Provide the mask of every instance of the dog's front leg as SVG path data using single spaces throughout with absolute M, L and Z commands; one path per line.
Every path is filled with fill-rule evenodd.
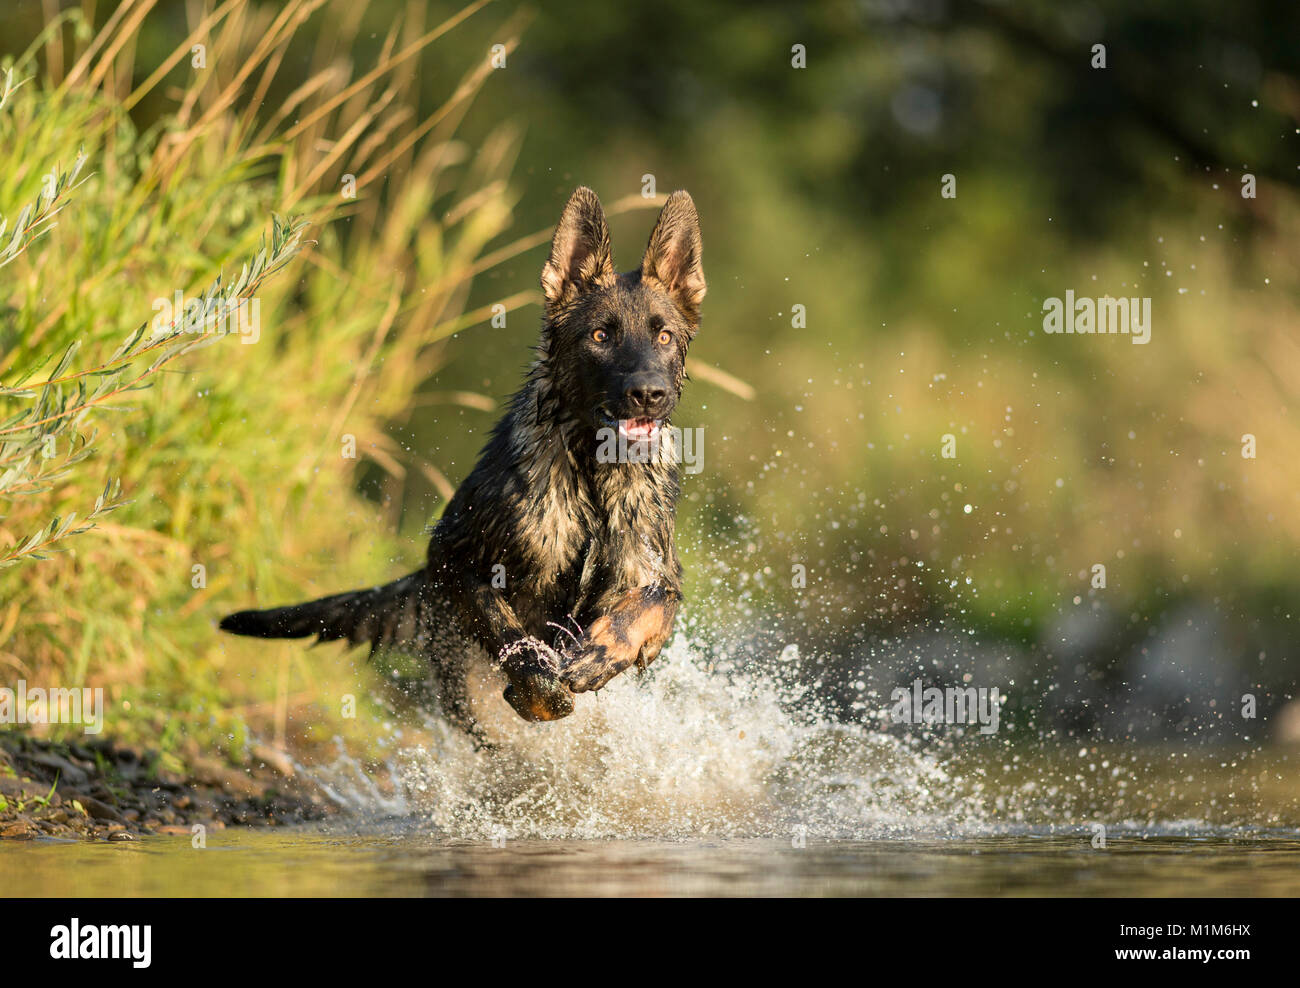
M 510 682 L 502 696 L 524 720 L 547 721 L 563 718 L 573 712 L 573 696 L 558 677 L 558 663 L 554 652 L 543 642 L 530 636 L 501 592 L 488 584 L 479 583 L 460 588 L 465 609 L 472 617 L 470 631 L 481 646 L 499 661 Z
M 635 664 L 643 668 L 655 659 L 669 637 L 681 595 L 678 591 L 657 586 L 646 586 L 622 593 L 598 611 L 599 616 L 588 625 L 580 653 L 562 670 L 561 679 L 575 692 L 598 690 L 616 676 Z

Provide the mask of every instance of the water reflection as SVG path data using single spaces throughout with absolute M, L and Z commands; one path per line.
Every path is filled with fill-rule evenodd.
M 1120 831 L 1109 833 L 1106 850 L 1095 848 L 1086 834 L 1057 835 L 1031 831 L 974 838 L 827 842 L 809 838 L 804 848 L 793 848 L 789 839 L 734 839 L 714 841 L 507 841 L 504 846 L 411 835 L 408 820 L 387 833 L 363 835 L 300 831 L 229 831 L 209 835 L 207 850 L 194 850 L 186 837 L 148 838 L 134 844 L 68 844 L 48 842 L 0 845 L 3 894 L 46 896 L 333 896 L 566 896 L 798 895 L 805 896 L 1017 896 L 1098 895 L 1131 896 L 1294 896 L 1300 893 L 1300 835 L 1294 832 L 1188 836 Z

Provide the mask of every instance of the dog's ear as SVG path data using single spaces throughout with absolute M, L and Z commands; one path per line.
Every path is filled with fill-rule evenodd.
M 652 233 L 641 266 L 642 278 L 660 288 L 670 295 L 692 324 L 698 323 L 700 303 L 706 292 L 706 284 L 702 267 L 702 243 L 697 212 L 691 196 L 686 191 L 675 191 L 668 197 Z
M 579 187 L 571 196 L 564 210 L 553 237 L 550 255 L 543 268 L 541 282 L 546 305 L 550 308 L 567 302 L 592 285 L 610 285 L 614 278 L 609 232 L 602 206 L 595 192 L 586 187 Z

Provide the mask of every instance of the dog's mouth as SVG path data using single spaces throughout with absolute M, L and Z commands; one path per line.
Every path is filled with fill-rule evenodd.
M 663 425 L 663 420 L 648 417 L 634 418 L 617 418 L 602 409 L 600 417 L 605 427 L 615 429 L 621 438 L 632 443 L 641 443 L 650 442 L 658 438 Z
M 660 420 L 647 418 L 640 418 L 636 419 L 618 419 L 618 429 L 620 436 L 630 441 L 647 442 L 657 437 L 661 426 Z

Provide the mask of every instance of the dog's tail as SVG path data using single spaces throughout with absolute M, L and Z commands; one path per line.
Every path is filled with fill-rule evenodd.
M 372 652 L 391 647 L 421 647 L 432 630 L 431 611 L 431 590 L 425 569 L 386 585 L 342 593 L 300 604 L 264 610 L 248 610 L 230 614 L 222 619 L 219 626 L 222 630 L 240 635 L 265 638 L 301 638 L 315 635 L 318 642 L 345 640 L 352 644 L 369 643 Z

